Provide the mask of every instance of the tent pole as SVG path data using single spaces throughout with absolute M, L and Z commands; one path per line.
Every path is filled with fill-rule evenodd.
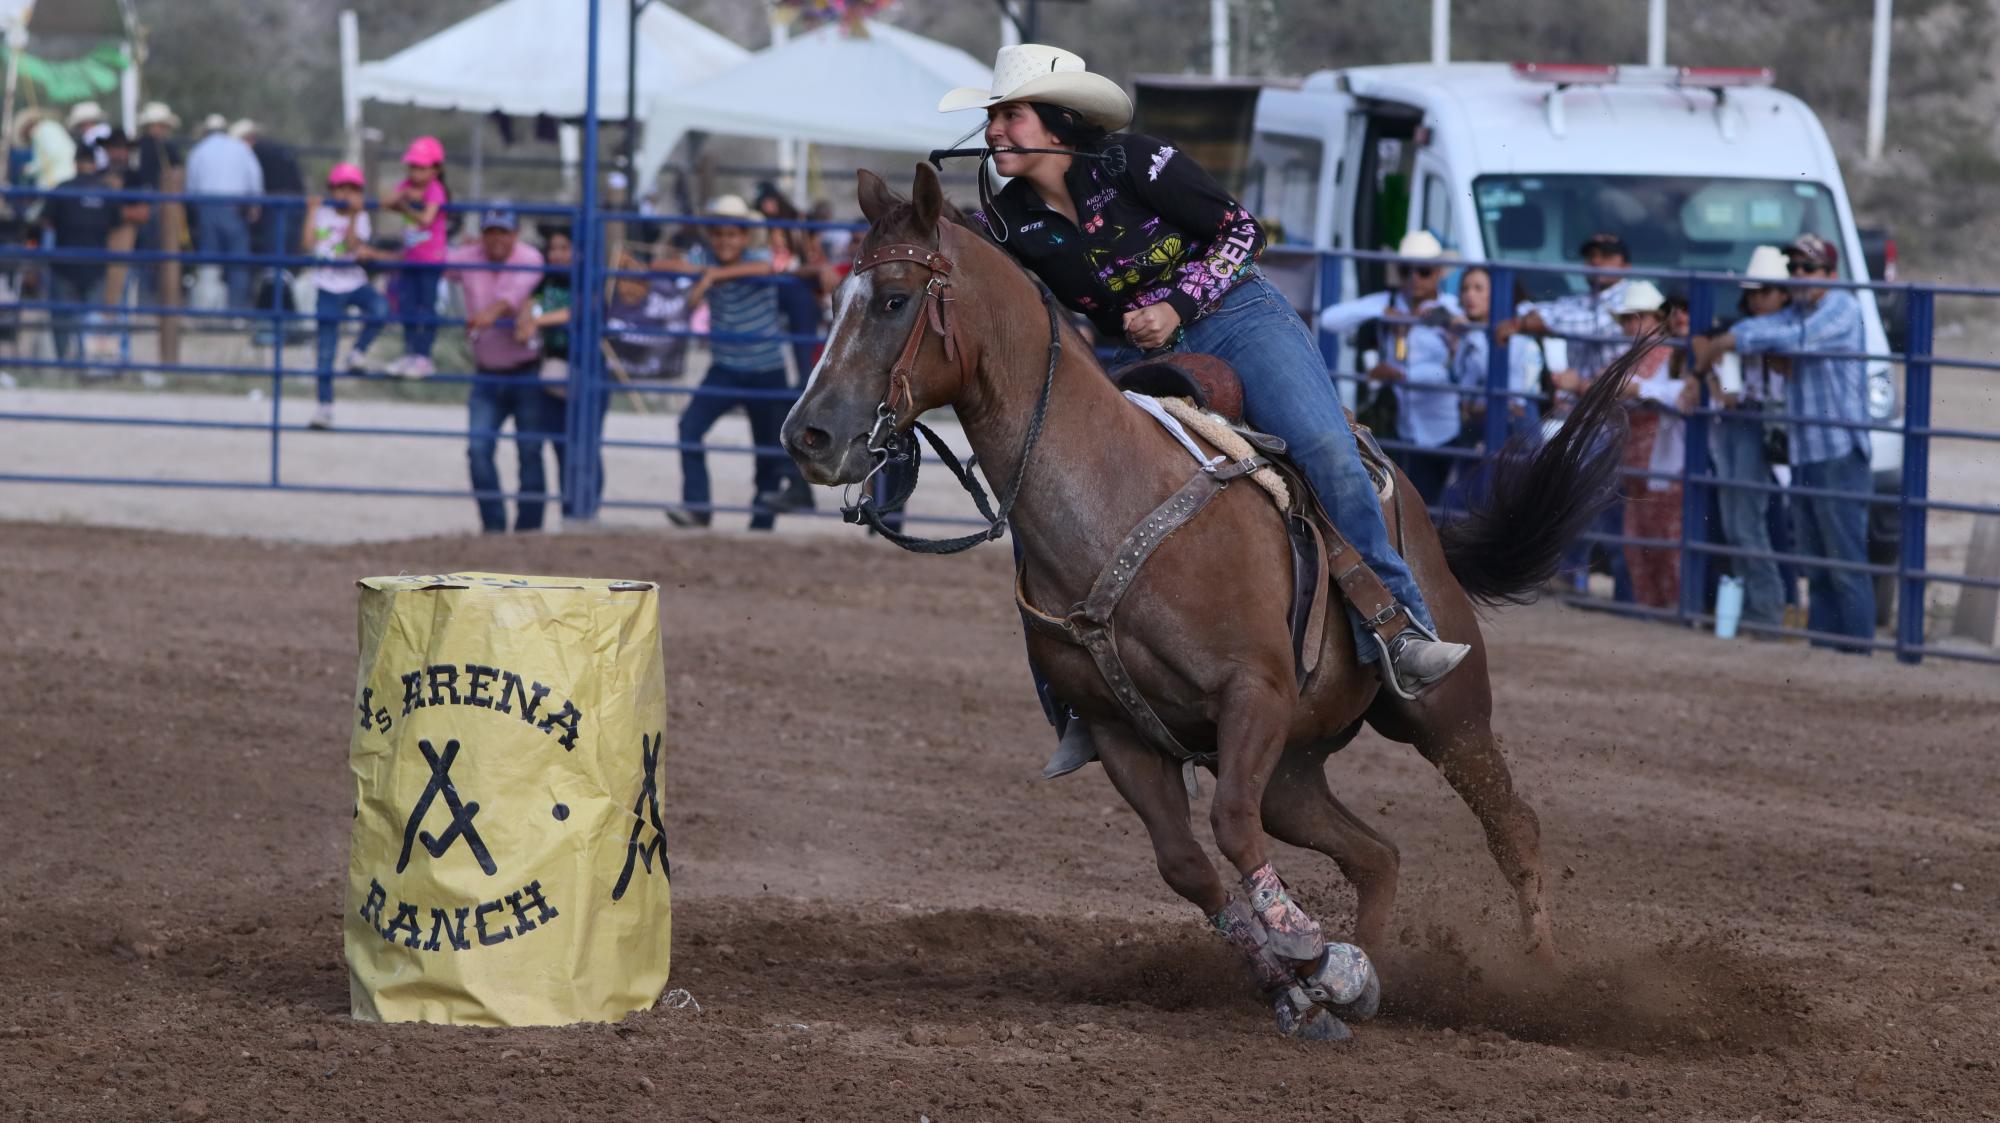
M 344 141 L 344 160 L 358 165 L 362 158 L 362 110 L 357 78 L 359 60 L 358 17 L 352 9 L 340 11 L 338 24 Z
M 14 143 L 16 94 L 18 83 L 18 59 L 25 49 L 27 37 L 25 25 L 17 22 L 10 25 L 4 30 L 8 53 L 5 77 L 4 104 L 0 104 L 0 148 L 10 148 Z M 0 166 L 0 183 L 10 183 L 7 169 Z
M 470 138 L 470 197 L 474 200 L 482 200 L 486 199 L 483 180 L 484 170 L 485 116 L 481 115 L 475 119 Z

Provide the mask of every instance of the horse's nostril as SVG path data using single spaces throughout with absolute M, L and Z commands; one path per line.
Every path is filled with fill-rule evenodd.
M 806 451 L 819 451 L 831 446 L 831 437 L 825 430 L 814 427 L 806 427 L 799 438 L 799 443 Z

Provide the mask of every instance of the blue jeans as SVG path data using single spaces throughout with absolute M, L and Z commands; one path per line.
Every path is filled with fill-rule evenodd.
M 1724 541 L 1732 547 L 1769 553 L 1772 549 L 1768 520 L 1771 491 L 1727 486 L 1728 482 L 1770 485 L 1772 478 L 1765 452 L 1762 420 L 1754 413 L 1746 417 L 1725 417 L 1711 430 L 1710 449 L 1717 477 L 1726 482 L 1716 492 Z M 1731 557 L 1730 565 L 1744 582 L 1743 620 L 1773 625 L 1780 623 L 1785 600 L 1777 563 L 1768 558 Z
M 50 276 L 52 302 L 69 305 L 97 305 L 102 303 L 105 275 L 101 272 L 87 278 L 52 270 Z M 50 320 L 55 356 L 60 361 L 81 360 L 81 337 L 77 326 L 91 313 L 89 309 L 75 307 L 51 310 Z
M 712 366 L 679 421 L 684 504 L 696 512 L 707 511 L 711 504 L 711 488 L 705 453 L 700 446 L 715 422 L 732 409 L 741 406 L 748 416 L 753 443 L 759 450 L 755 458 L 754 485 L 757 493 L 775 490 L 783 483 L 790 461 L 779 448 L 781 426 L 792 402 L 782 397 L 740 394 L 736 391 L 781 391 L 789 389 L 785 371 L 781 368 L 763 371 L 751 371 Z M 774 528 L 775 512 L 755 504 L 750 524 L 751 530 L 769 530 Z
M 250 230 L 240 208 L 231 204 L 205 204 L 198 207 L 197 250 L 202 255 L 232 255 L 247 256 L 251 251 Z M 228 307 L 232 309 L 249 309 L 252 303 L 251 290 L 252 267 L 246 262 L 239 261 L 221 264 L 227 288 Z
M 1314 337 L 1283 295 L 1258 273 L 1251 273 L 1227 293 L 1216 308 L 1187 325 L 1175 350 L 1212 355 L 1232 364 L 1241 379 L 1248 424 L 1285 440 L 1293 463 L 1304 473 L 1343 534 L 1398 601 L 1427 627 L 1433 626 L 1431 615 L 1409 566 L 1392 547 L 1374 484 L 1363 465 L 1334 383 Z M 1372 636 L 1351 604 L 1347 609 L 1362 662 L 1372 661 L 1376 653 Z M 1114 367 L 1138 360 L 1140 353 L 1129 347 L 1119 351 Z
M 1845 562 L 1867 562 L 1867 496 L 1872 494 L 1872 477 L 1867 456 L 1856 450 L 1843 457 L 1795 466 L 1795 477 L 1799 486 L 1851 493 L 1855 498 L 1793 496 L 1799 553 Z M 1874 638 L 1876 609 L 1872 579 L 1866 572 L 1807 566 L 1809 629 L 1862 639 Z M 1814 644 L 1865 655 L 1871 653 L 1869 648 L 1815 640 Z
M 442 267 L 436 264 L 407 262 L 400 266 L 394 281 L 399 313 L 402 319 L 406 355 L 429 359 L 438 330 L 436 306 L 438 289 L 442 274 Z
M 519 462 L 520 493 L 515 524 L 516 531 L 536 531 L 542 527 L 547 489 L 542 444 L 551 437 L 560 441 L 563 434 L 563 402 L 544 390 L 533 370 L 522 372 L 479 372 L 492 380 L 472 383 L 468 400 L 470 433 L 468 451 L 472 488 L 482 494 L 476 498 L 483 530 L 492 534 L 507 530 L 505 501 L 496 494 L 502 490 L 495 457 L 501 424 L 513 417 Z
M 317 345 L 316 352 L 318 379 L 317 395 L 319 403 L 330 404 L 333 400 L 333 367 L 338 347 L 338 336 L 345 311 L 352 306 L 362 315 L 362 327 L 353 347 L 365 352 L 383 329 L 388 309 L 386 298 L 371 285 L 365 284 L 350 292 L 340 293 L 321 291 L 317 293 Z

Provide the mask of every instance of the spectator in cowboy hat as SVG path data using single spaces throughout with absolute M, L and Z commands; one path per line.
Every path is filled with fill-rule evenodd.
M 105 115 L 101 106 L 95 101 L 86 100 L 72 105 L 64 123 L 80 146 L 92 145 L 96 139 L 94 132 L 105 124 Z
M 756 449 L 751 530 L 772 530 L 777 512 L 812 505 L 811 492 L 778 447 L 780 429 L 790 404 L 784 395 L 789 391 L 777 289 L 767 279 L 779 272 L 767 250 L 754 244 L 753 230 L 763 219 L 739 195 L 727 194 L 711 200 L 703 211 L 708 218 L 726 220 L 705 226 L 706 252 L 691 267 L 700 277 L 688 293 L 689 304 L 706 301 L 709 310 L 711 363 L 702 383 L 691 398 L 679 422 L 683 481 L 683 507 L 667 511 L 669 520 L 682 527 L 709 526 L 712 513 L 711 487 L 702 443 L 712 426 L 726 413 L 740 407 L 747 416 Z M 675 264 L 660 262 L 655 268 L 676 271 Z
M 18 138 L 31 152 L 27 170 L 35 187 L 47 190 L 73 179 L 77 174 L 78 146 L 72 134 L 45 109 L 30 109 L 21 114 L 15 127 Z
M 1815 233 L 1803 233 L 1783 249 L 1790 278 L 1806 283 L 1793 288 L 1792 306 L 1738 322 L 1730 331 L 1695 341 L 1697 362 L 1705 366 L 1732 350 L 1743 356 L 1791 354 L 1791 375 L 1785 382 L 1785 412 L 1812 419 L 1791 424 L 1788 453 L 1797 486 L 1836 495 L 1793 494 L 1797 552 L 1850 564 L 1866 563 L 1867 501 L 1872 493 L 1869 432 L 1869 422 L 1864 354 L 1866 343 L 1860 306 L 1853 292 L 1824 284 L 1839 277 L 1839 250 Z M 1873 640 L 1876 612 L 1870 575 L 1853 569 L 1808 566 L 1808 628 L 1858 640 Z M 1866 656 L 1868 646 L 1815 639 L 1815 643 Z
M 245 118 L 232 123 L 228 134 L 250 146 L 261 171 L 266 196 L 301 196 L 305 194 L 305 182 L 300 162 L 290 146 L 264 136 L 255 121 Z M 296 221 L 289 210 L 280 205 L 266 205 L 262 210 L 253 230 L 253 242 L 258 253 L 273 255 L 283 254 L 292 243 L 286 232 Z
M 1785 360 L 1768 354 L 1745 356 L 1726 351 L 1718 356 L 1708 378 L 1715 400 L 1727 409 L 1711 433 L 1709 445 L 1716 474 L 1722 483 L 1717 496 L 1723 539 L 1729 546 L 1758 556 L 1772 552 L 1769 516 L 1772 494 L 1764 489 L 1773 482 L 1772 444 L 1762 413 L 1784 410 Z M 1779 246 L 1756 246 L 1744 272 L 1739 308 L 1745 319 L 1780 312 L 1790 303 L 1791 291 L 1782 285 L 1788 278 L 1786 258 Z M 1778 565 L 1767 557 L 1737 555 L 1729 559 L 1730 568 L 1744 581 L 1744 622 L 1774 626 L 1781 624 L 1785 600 L 1784 586 Z
M 1462 314 L 1454 298 L 1440 294 L 1441 273 L 1448 254 L 1433 233 L 1420 230 L 1405 234 L 1397 248 L 1398 262 L 1399 288 L 1335 304 L 1322 311 L 1319 322 L 1322 330 L 1343 335 L 1370 320 L 1380 321 L 1381 357 L 1366 377 L 1394 388 L 1397 400 L 1397 438 L 1417 449 L 1398 449 L 1395 457 L 1426 504 L 1437 504 L 1456 458 L 1430 451 L 1445 448 L 1458 436 L 1461 418 L 1460 396 L 1452 391 L 1451 365 L 1452 349 L 1445 325 Z
M 1685 466 L 1684 412 L 1695 404 L 1699 388 L 1693 381 L 1676 378 L 1670 360 L 1674 348 L 1664 342 L 1656 342 L 1638 359 L 1626 391 L 1630 432 L 1624 450 L 1625 479 L 1622 530 L 1625 537 L 1678 542 L 1682 529 L 1682 483 L 1678 478 Z M 1622 547 L 1636 602 L 1654 608 L 1676 608 L 1679 601 L 1679 549 L 1629 543 Z M 1637 279 L 1626 282 L 1615 314 L 1623 334 L 1635 341 L 1664 327 L 1667 300 L 1654 283 Z
M 181 121 L 164 102 L 152 101 L 142 107 L 137 119 L 139 131 L 137 169 L 132 182 L 135 188 L 158 190 L 164 181 L 165 171 L 182 165 L 182 153 L 171 137 L 181 126 Z
M 227 281 L 228 307 L 247 310 L 251 304 L 251 266 L 244 260 L 251 252 L 250 225 L 260 212 L 257 204 L 232 201 L 229 197 L 259 197 L 265 192 L 262 171 L 248 145 L 226 133 L 227 123 L 220 114 L 210 114 L 203 122 L 204 137 L 187 154 L 186 192 L 190 194 L 222 197 L 215 200 L 196 203 L 196 249 L 201 255 L 226 255 L 238 259 L 222 263 L 222 272 Z M 215 269 L 215 264 L 204 264 L 202 270 Z

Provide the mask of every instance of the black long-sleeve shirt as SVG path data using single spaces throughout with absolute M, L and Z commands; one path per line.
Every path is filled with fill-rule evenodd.
M 992 199 L 991 208 L 973 215 L 1001 245 L 1044 281 L 1063 304 L 1088 316 L 1105 338 L 1124 338 L 1124 313 L 1164 301 L 1173 307 L 1185 325 L 1212 308 L 1259 256 L 1266 240 L 1255 218 L 1190 157 L 1163 141 L 1137 134 L 1112 134 L 1090 150 L 1101 152 L 1116 144 L 1127 154 L 1124 170 L 1115 173 L 1096 159 L 1073 159 L 1064 179 L 1078 216 L 1075 224 L 1047 204 L 1025 178 L 1015 178 Z

